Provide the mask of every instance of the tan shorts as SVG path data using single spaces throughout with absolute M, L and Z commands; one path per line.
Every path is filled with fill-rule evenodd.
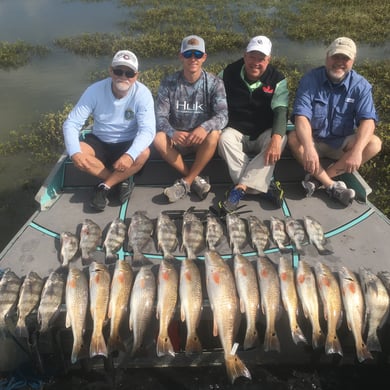
M 319 157 L 326 157 L 335 160 L 339 160 L 345 152 L 346 151 L 345 149 L 348 144 L 355 138 L 354 134 L 346 137 L 343 143 L 340 148 L 335 149 L 323 142 L 314 142 L 315 147 L 318 153 Z

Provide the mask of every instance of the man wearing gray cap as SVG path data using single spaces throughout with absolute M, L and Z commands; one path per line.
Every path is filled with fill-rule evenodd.
M 374 133 L 378 118 L 374 105 L 371 86 L 365 78 L 357 73 L 352 69 L 356 56 L 356 45 L 352 39 L 345 37 L 339 37 L 333 41 L 327 49 L 325 65 L 308 72 L 301 80 L 297 91 L 292 114 L 292 120 L 295 124 L 295 131 L 289 132 L 288 139 L 290 148 L 307 173 L 302 184 L 308 197 L 320 188 L 324 188 L 330 197 L 337 200 L 346 206 L 352 202 L 355 196 L 355 191 L 347 187 L 345 183 L 336 177 L 342 174 L 357 171 L 361 165 L 376 155 L 381 149 L 381 140 Z M 326 157 L 335 161 L 325 169 L 320 165 L 320 157 Z
M 128 199 L 134 186 L 132 178 L 142 167 L 150 156 L 149 146 L 153 141 L 155 134 L 155 117 L 153 97 L 149 89 L 137 80 L 138 76 L 138 60 L 133 52 L 126 50 L 116 52 L 109 69 L 109 77 L 93 84 L 87 88 L 69 115 L 63 126 L 63 131 L 66 149 L 75 166 L 79 169 L 99 178 L 101 181 L 96 188 L 90 204 L 96 211 L 103 211 L 108 203 L 108 195 L 112 188 L 116 186 L 119 192 L 119 200 L 122 204 Z M 86 135 L 84 139 L 80 141 L 80 131 L 91 114 L 93 118 L 93 125 L 92 132 Z
M 233 212 L 238 208 L 239 202 L 249 195 L 256 195 L 271 202 L 277 207 L 281 207 L 283 200 L 283 191 L 279 183 L 272 178 L 276 162 L 280 159 L 281 154 L 287 141 L 286 134 L 288 99 L 288 91 L 286 77 L 270 63 L 272 44 L 266 36 L 255 36 L 249 42 L 242 58 L 227 66 L 220 75 L 224 82 L 227 95 L 229 118 L 228 126 L 223 130 L 218 145 L 218 151 L 222 158 L 226 161 L 233 186 L 226 194 L 226 199 L 218 203 L 222 212 Z
M 211 188 L 207 178 L 201 176 L 201 173 L 215 153 L 221 129 L 225 127 L 228 117 L 225 88 L 222 81 L 216 76 L 203 70 L 202 67 L 207 57 L 204 40 L 200 37 L 195 35 L 189 35 L 182 40 L 179 56 L 183 69 L 164 78 L 160 85 L 156 100 L 156 111 L 157 131 L 154 143 L 156 149 L 165 161 L 173 167 L 181 176 L 173 185 L 164 189 L 164 194 L 169 202 L 173 203 L 185 197 L 190 193 L 194 193 L 201 199 L 205 199 Z M 195 159 L 190 167 L 184 160 L 182 156 L 190 153 L 195 153 Z

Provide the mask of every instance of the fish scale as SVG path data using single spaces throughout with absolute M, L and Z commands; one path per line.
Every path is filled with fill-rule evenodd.
M 7 269 L 3 275 L 0 281 L 0 334 L 7 331 L 6 320 L 7 316 L 11 311 L 17 305 L 19 294 L 20 288 L 22 284 L 22 280 L 11 270 Z
M 242 248 L 244 247 L 247 241 L 247 231 L 245 221 L 241 218 L 235 213 L 230 213 L 226 215 L 227 228 L 229 239 L 230 246 L 232 249 L 233 254 L 237 254 L 241 253 Z
M 192 211 L 192 207 L 183 214 L 182 238 L 183 242 L 182 241 L 181 251 L 186 250 L 186 255 L 188 259 L 196 259 L 198 253 L 204 249 L 205 245 L 204 226 L 202 221 Z
M 111 223 L 107 232 L 103 245 L 104 249 L 105 249 L 106 263 L 110 263 L 114 262 L 117 258 L 116 254 L 122 246 L 126 236 L 126 229 L 127 231 L 126 225 L 122 219 L 116 217 Z
M 251 214 L 248 218 L 248 225 L 251 241 L 259 256 L 264 256 L 264 251 L 269 241 L 270 233 L 268 228 L 266 224 L 260 220 L 257 216 Z
M 164 258 L 168 259 L 172 259 L 174 257 L 173 253 L 176 249 L 178 245 L 177 232 L 177 227 L 174 221 L 167 214 L 162 211 L 159 215 L 157 221 L 157 244 L 158 250 L 162 250 Z

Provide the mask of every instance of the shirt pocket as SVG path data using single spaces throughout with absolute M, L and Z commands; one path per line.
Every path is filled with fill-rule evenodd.
M 336 107 L 334 111 L 333 121 L 332 128 L 332 134 L 334 135 L 341 136 L 345 137 L 346 136 L 354 133 L 354 114 L 353 109 L 344 108 Z
M 311 121 L 312 128 L 320 131 L 327 128 L 328 106 L 328 102 L 318 98 L 315 98 L 313 104 L 313 115 Z

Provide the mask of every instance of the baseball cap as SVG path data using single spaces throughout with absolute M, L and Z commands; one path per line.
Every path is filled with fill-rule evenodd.
M 337 38 L 332 42 L 328 48 L 327 52 L 329 56 L 332 56 L 336 54 L 343 54 L 349 57 L 350 59 L 354 59 L 356 56 L 356 46 L 353 40 L 349 38 L 345 37 L 340 37 L 338 38 Z
M 268 56 L 271 54 L 272 44 L 270 40 L 265 36 L 254 36 L 250 41 L 246 49 L 246 52 L 254 51 L 258 51 Z
M 203 53 L 205 53 L 205 44 L 204 40 L 200 37 L 196 35 L 191 35 L 186 37 L 182 40 L 181 47 L 181 53 L 184 53 L 185 51 L 192 50 L 198 50 L 202 52 Z
M 111 66 L 114 67 L 120 66 L 124 66 L 128 67 L 132 69 L 136 72 L 138 71 L 138 62 L 137 58 L 133 52 L 126 50 L 121 50 L 116 53 L 113 58 Z

